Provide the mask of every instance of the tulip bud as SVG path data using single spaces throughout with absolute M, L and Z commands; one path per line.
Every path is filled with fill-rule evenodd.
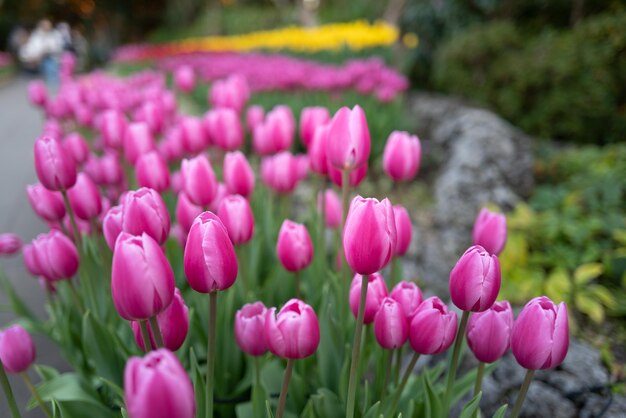
M 140 187 L 147 187 L 155 190 L 158 192 L 162 192 L 168 189 L 170 181 L 169 172 L 167 165 L 165 161 L 157 151 L 151 151 L 140 156 L 135 165 L 137 182 Z
M 72 133 L 65 137 L 63 144 L 65 149 L 74 159 L 77 164 L 81 164 L 85 162 L 89 155 L 90 150 L 88 145 L 84 138 L 78 133 Z
M 0 255 L 10 255 L 15 253 L 20 250 L 22 246 L 22 242 L 19 236 L 15 234 L 11 233 L 4 233 L 0 235 Z
M 244 139 L 244 133 L 240 122 L 238 113 L 229 108 L 219 108 L 208 112 L 205 118 L 205 126 L 214 144 L 220 148 L 227 151 L 237 149 L 242 146 Z
M 30 366 L 34 363 L 36 354 L 36 349 L 31 336 L 22 326 L 16 324 L 9 327 L 0 332 L 0 359 L 5 368 L 8 373 L 15 374 L 26 372 Z
M 290 149 L 295 135 L 295 120 L 292 111 L 288 106 L 280 105 L 271 110 L 266 116 L 264 121 L 265 127 L 273 145 L 274 152 L 286 151 Z
M 194 418 L 196 411 L 194 389 L 192 383 L 177 357 L 167 349 L 160 349 L 146 354 L 143 359 L 138 357 L 131 357 L 126 364 L 124 375 L 124 399 L 128 412 L 129 417 L 136 418 L 164 418 L 168 417 L 185 418 Z
M 312 307 L 298 299 L 290 299 L 283 307 L 276 316 L 275 314 L 276 308 L 269 309 L 266 314 L 265 327 L 265 335 L 268 346 L 271 352 L 280 357 L 290 359 L 301 359 L 310 356 L 316 351 L 320 341 L 320 332 L 318 319 Z
M 122 216 L 122 230 L 130 234 L 139 236 L 143 233 L 146 233 L 156 240 L 159 244 L 163 244 L 166 240 L 168 236 L 170 228 L 170 218 L 167 208 L 160 195 L 155 190 L 147 188 L 141 188 L 135 191 L 129 191 L 126 195 L 123 201 Z
M 195 74 L 193 68 L 187 65 L 180 65 L 174 72 L 174 82 L 177 88 L 182 91 L 188 93 L 194 89 L 195 85 Z
M 254 216 L 249 202 L 243 197 L 239 195 L 231 195 L 223 198 L 220 204 L 217 214 L 224 225 L 233 244 L 240 245 L 250 241 L 254 232 Z
M 375 316 L 379 309 L 383 299 L 387 297 L 388 293 L 385 281 L 382 275 L 375 273 L 369 275 L 364 315 L 364 324 L 368 324 L 374 321 Z M 349 294 L 349 302 L 351 311 L 356 319 L 357 318 L 361 291 L 362 276 L 356 273 L 351 283 Z
M 100 124 L 100 132 L 107 147 L 113 149 L 121 149 L 127 127 L 127 122 L 123 113 L 118 110 L 108 110 L 103 113 Z
M 27 244 L 23 246 L 22 252 L 24 264 L 29 273 L 35 276 L 41 276 L 42 274 L 41 268 L 39 266 L 36 257 L 35 251 L 35 247 L 31 244 Z
M 497 256 L 488 254 L 481 246 L 473 246 L 468 249 L 459 260 L 451 271 L 449 287 L 452 301 L 458 308 L 465 311 L 480 312 L 485 310 L 492 306 L 496 299 L 500 290 L 501 278 L 500 265 Z
M 102 203 L 101 196 L 97 187 L 91 178 L 84 173 L 79 173 L 75 184 L 72 188 L 68 190 L 68 195 L 72 209 L 77 217 L 86 221 L 88 221 L 99 216 L 102 210 Z
M 50 191 L 44 187 L 39 183 L 35 183 L 35 184 L 27 186 L 27 191 L 28 199 L 35 213 L 44 220 L 50 222 L 57 222 L 63 219 L 66 213 L 65 207 L 61 193 Z
M 329 125 L 321 125 L 316 128 L 312 137 L 308 145 L 308 153 L 311 171 L 312 171 L 320 175 L 325 175 L 328 173 L 327 142 L 329 129 Z
M 181 118 L 180 123 L 181 142 L 185 151 L 190 154 L 196 154 L 208 147 L 209 143 L 203 124 L 202 119 L 195 117 L 187 116 Z
M 381 346 L 386 349 L 395 349 L 403 346 L 408 338 L 409 328 L 409 324 L 403 308 L 398 302 L 391 298 L 387 297 L 383 299 L 374 319 L 374 332 L 376 339 Z
M 168 261 L 158 243 L 146 233 L 136 237 L 123 231 L 117 239 L 113 255 L 111 287 L 114 306 L 121 317 L 128 320 L 146 320 L 164 311 L 171 303 L 174 296 L 174 274 Z
M 106 241 L 109 248 L 113 251 L 115 247 L 115 243 L 118 237 L 122 231 L 122 217 L 123 209 L 122 205 L 117 205 L 109 209 L 103 219 L 102 224 L 103 233 Z
M 155 149 L 155 146 L 150 129 L 147 123 L 141 122 L 130 123 L 127 129 L 124 138 L 124 154 L 127 160 L 134 166 L 139 157 L 143 154 Z
M 49 136 L 44 136 L 39 138 L 35 141 L 34 152 L 35 166 L 38 178 L 43 186 L 52 191 L 57 191 L 66 190 L 72 187 L 76 181 L 76 166 L 73 157 L 69 155 L 58 140 Z
M 234 151 L 226 154 L 224 158 L 223 170 L 224 182 L 229 193 L 232 194 L 238 194 L 247 198 L 251 195 L 254 189 L 255 181 L 255 175 L 248 161 L 243 153 L 239 151 Z
M 244 77 L 237 75 L 233 75 L 226 79 L 214 82 L 211 89 L 209 98 L 212 105 L 217 108 L 232 108 L 238 113 L 240 113 L 248 99 L 250 94 L 248 84 Z
M 386 174 L 395 181 L 408 181 L 413 179 L 416 175 L 419 169 L 421 157 L 421 145 L 417 136 L 413 136 L 406 132 L 394 131 L 389 137 L 385 146 L 383 154 L 383 168 Z
M 330 119 L 330 115 L 327 108 L 321 107 L 306 107 L 302 109 L 300 117 L 300 138 L 305 147 L 308 148 L 318 127 L 325 125 Z
M 79 257 L 77 249 L 70 239 L 57 230 L 53 230 L 48 233 L 38 235 L 32 243 L 35 261 L 39 273 L 47 279 L 54 281 L 58 280 L 69 279 L 76 274 L 79 266 Z
M 412 236 L 412 225 L 407 209 L 400 205 L 394 205 L 393 207 L 397 237 L 395 256 L 404 256 L 410 247 Z
M 184 270 L 188 282 L 193 289 L 202 293 L 209 293 L 228 289 L 235 281 L 238 271 L 237 259 L 233 245 L 223 224 L 217 216 L 210 212 L 204 212 L 195 219 L 189 232 L 184 253 Z
M 330 124 L 330 129 L 328 135 L 328 158 L 330 163 L 338 170 L 346 170 L 351 171 L 364 165 L 367 165 L 370 153 L 371 143 L 369 130 L 363 110 L 357 105 L 351 110 L 346 107 L 342 107 L 334 116 Z
M 208 159 L 205 155 L 201 154 L 191 159 L 186 159 L 182 161 L 181 170 L 183 181 L 183 190 L 191 202 L 198 206 L 207 207 L 211 203 L 215 196 L 217 191 L 217 180 L 211 165 Z
M 326 189 L 325 191 L 318 193 L 318 198 L 317 202 L 318 206 L 318 210 L 322 212 L 325 219 L 326 228 L 334 229 L 340 226 L 342 218 L 342 209 L 340 200 L 336 193 L 331 189 Z
M 165 120 L 165 111 L 159 99 L 146 101 L 135 113 L 135 120 L 138 122 L 145 123 L 150 134 L 158 134 L 162 132 Z
M 373 274 L 386 266 L 394 253 L 396 242 L 396 230 L 393 209 L 387 198 L 380 202 L 376 199 L 357 196 L 352 201 L 346 221 L 343 236 L 343 246 L 347 262 L 354 272 L 366 275 Z
M 267 156 L 272 154 L 276 152 L 273 141 L 269 134 L 269 130 L 267 128 L 264 122 L 259 122 L 254 128 L 252 132 L 252 140 L 253 148 L 255 153 L 261 156 Z
M 216 213 L 218 210 L 221 203 L 223 199 L 229 195 L 225 185 L 223 183 L 219 182 L 218 181 L 216 194 L 213 199 L 209 205 L 209 211 Z
M 349 181 L 349 186 L 353 188 L 357 187 L 365 178 L 367 174 L 368 168 L 367 164 L 360 167 L 350 171 L 348 179 Z M 328 170 L 327 174 L 329 178 L 333 183 L 339 187 L 342 187 L 343 183 L 342 171 L 339 170 L 329 164 L 327 168 Z
M 30 102 L 34 105 L 41 107 L 45 106 L 48 99 L 47 89 L 45 83 L 40 80 L 32 80 L 28 85 L 27 91 Z
M 507 236 L 506 219 L 505 215 L 489 211 L 487 208 L 482 208 L 475 221 L 473 229 L 473 244 L 481 246 L 490 253 L 495 255 L 499 255 L 505 247 Z
M 401 281 L 393 288 L 390 297 L 398 302 L 402 306 L 406 316 L 409 321 L 412 319 L 417 309 L 422 302 L 423 298 L 422 293 L 418 286 L 413 282 L 405 281 Z
M 162 336 L 164 347 L 173 352 L 179 349 L 184 342 L 188 332 L 189 323 L 188 316 L 188 308 L 183 298 L 179 289 L 175 287 L 174 292 L 174 297 L 170 305 L 163 311 L 156 316 L 157 322 Z M 145 349 L 143 339 L 141 334 L 139 321 L 131 321 L 131 325 L 137 345 L 144 351 L 150 351 Z M 149 334 L 152 346 L 156 347 L 156 343 L 153 335 L 153 330 L 149 327 Z
M 568 315 L 566 303 L 562 302 L 557 306 L 554 302 L 545 296 L 541 296 L 533 299 L 527 303 L 520 313 L 513 326 L 511 337 L 511 349 L 518 363 L 524 368 L 533 370 L 542 369 L 549 369 L 559 366 L 565 359 L 569 345 Z
M 263 107 L 257 105 L 253 105 L 248 108 L 246 115 L 246 122 L 247 128 L 249 132 L 253 132 L 256 126 L 263 122 L 265 116 Z
M 417 353 L 424 354 L 438 354 L 447 350 L 451 345 L 455 338 L 457 330 L 457 316 L 455 312 L 449 311 L 447 307 L 439 298 L 435 296 L 427 299 L 420 304 L 415 313 L 409 327 L 409 340 L 412 347 Z
M 235 324 L 234 328 L 236 341 L 241 350 L 252 356 L 259 356 L 267 353 L 268 347 L 265 336 L 265 324 L 267 309 L 261 301 L 250 304 L 245 304 L 241 309 L 236 312 L 235 319 Z
M 298 164 L 296 158 L 289 152 L 285 151 L 270 157 L 265 157 L 261 163 L 261 177 L 265 185 L 278 193 L 291 193 L 296 187 L 298 183 Z
M 291 272 L 299 271 L 305 268 L 312 262 L 313 254 L 313 245 L 309 234 L 305 225 L 296 223 L 287 219 L 283 223 L 279 232 L 277 244 L 277 254 L 280 261 L 285 269 Z
M 296 160 L 296 168 L 297 174 L 296 174 L 298 181 L 304 180 L 308 176 L 309 170 L 309 160 L 308 155 L 304 154 L 299 154 L 294 157 Z
M 42 129 L 43 136 L 50 136 L 57 139 L 62 137 L 64 133 L 63 134 L 63 129 L 60 123 L 56 120 L 51 118 L 51 119 L 46 120 Z
M 101 157 L 99 167 L 102 178 L 102 182 L 106 185 L 118 185 L 124 181 L 124 175 L 122 167 L 119 158 L 116 153 L 108 152 Z
M 492 363 L 501 358 L 509 347 L 514 318 L 512 310 L 508 301 L 495 302 L 492 307 L 482 312 L 475 313 L 470 316 L 467 327 L 467 341 L 469 347 L 479 361 L 486 363 Z
M 185 233 L 186 234 L 188 233 L 195 218 L 203 212 L 203 208 L 199 206 L 193 204 L 184 193 L 179 193 L 176 207 L 175 211 L 177 221 L 180 225 Z

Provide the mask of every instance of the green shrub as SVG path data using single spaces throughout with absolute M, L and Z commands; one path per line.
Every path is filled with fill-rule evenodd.
M 433 75 L 436 86 L 445 91 L 466 96 L 490 107 L 533 135 L 584 143 L 613 142 L 626 140 L 626 12 L 613 15 L 601 15 L 587 20 L 570 31 L 548 31 L 535 36 L 527 36 L 509 22 L 498 22 L 479 27 L 452 38 L 440 48 L 436 55 Z

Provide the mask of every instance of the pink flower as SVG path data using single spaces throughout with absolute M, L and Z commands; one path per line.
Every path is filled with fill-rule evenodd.
M 13 325 L 0 332 L 0 359 L 5 368 L 8 373 L 15 374 L 21 373 L 27 371 L 30 366 L 34 363 L 36 355 L 36 349 L 31 336 L 21 325 Z
M 15 234 L 11 233 L 2 233 L 0 236 L 0 255 L 10 255 L 15 253 L 19 251 L 22 246 L 22 242 L 19 236 Z
M 409 330 L 409 324 L 402 306 L 392 298 L 387 297 L 383 299 L 374 319 L 374 334 L 379 344 L 386 349 L 395 349 L 404 345 L 408 338 Z
M 226 228 L 229 236 L 234 245 L 239 245 L 244 244 L 250 241 L 254 232 L 254 216 L 249 202 L 243 197 L 239 195 L 231 195 L 223 198 L 219 206 L 217 214 Z
M 183 190 L 191 202 L 198 206 L 207 207 L 211 203 L 215 196 L 217 191 L 217 180 L 212 167 L 207 157 L 203 153 L 191 159 L 182 161 L 181 170 L 183 181 Z
M 298 166 L 297 159 L 289 152 L 285 151 L 270 157 L 265 157 L 261 163 L 261 177 L 266 186 L 278 193 L 291 193 L 296 187 L 298 183 Z
M 389 137 L 385 146 L 383 154 L 383 167 L 386 174 L 395 181 L 409 181 L 415 177 L 419 169 L 421 157 L 421 145 L 417 136 L 413 136 L 406 132 L 394 131 Z
M 451 345 L 455 338 L 457 330 L 457 317 L 456 313 L 449 311 L 446 305 L 437 297 L 431 297 L 422 302 L 415 313 L 409 327 L 409 340 L 412 347 L 417 353 L 424 354 L 438 354 L 447 350 Z
M 404 281 L 400 281 L 392 290 L 390 297 L 400 303 L 409 322 L 413 317 L 417 309 L 422 302 L 423 298 L 422 293 L 418 286 L 414 282 Z
M 184 192 L 178 194 L 178 198 L 176 207 L 175 211 L 176 219 L 185 233 L 186 234 L 188 233 L 195 218 L 203 212 L 203 208 L 200 206 L 194 205 L 187 197 Z
M 224 157 L 224 163 L 223 170 L 224 182 L 229 193 L 232 194 L 238 194 L 247 198 L 251 195 L 254 189 L 255 181 L 255 175 L 249 163 L 244 154 L 240 150 L 227 153 Z
M 152 189 L 143 187 L 135 191 L 131 191 L 127 193 L 123 201 L 122 216 L 122 230 L 133 235 L 139 235 L 146 233 L 156 240 L 159 244 L 163 244 L 166 240 L 169 234 L 170 228 L 170 219 L 169 214 L 164 202 L 159 193 Z
M 334 116 L 330 124 L 330 129 L 328 135 L 328 158 L 330 163 L 338 170 L 346 170 L 351 171 L 362 166 L 367 164 L 370 152 L 371 144 L 370 136 L 365 115 L 362 109 L 357 105 L 351 110 L 346 107 L 342 107 Z
M 181 117 L 180 123 L 179 121 L 182 146 L 186 152 L 193 155 L 197 154 L 209 146 L 210 142 L 205 130 L 202 119 L 190 116 Z
M 77 175 L 75 162 L 73 157 L 69 154 L 58 140 L 49 136 L 44 136 L 39 138 L 35 141 L 34 154 L 35 166 L 38 178 L 43 186 L 49 190 L 54 191 L 60 191 L 69 189 L 75 184 Z
M 185 65 L 181 65 L 175 70 L 174 75 L 174 82 L 177 88 L 182 91 L 188 93 L 194 89 L 195 85 L 195 74 L 192 67 Z
M 84 138 L 78 133 L 71 133 L 64 138 L 63 145 L 65 149 L 74 159 L 77 164 L 84 163 L 87 159 L 89 155 L 90 150 L 88 145 Z
M 331 189 L 326 189 L 325 191 L 318 193 L 317 203 L 319 212 L 320 210 L 325 219 L 326 228 L 334 229 L 340 227 L 342 216 L 342 209 L 340 200 L 336 193 Z M 323 203 L 324 207 L 321 207 Z
M 451 271 L 449 287 L 452 301 L 459 309 L 466 311 L 479 312 L 484 311 L 492 306 L 496 299 L 500 290 L 501 278 L 500 265 L 497 256 L 488 254 L 481 246 L 473 246 L 468 249 L 459 260 Z
M 141 122 L 136 122 L 129 125 L 125 133 L 123 145 L 124 145 L 124 154 L 127 160 L 134 166 L 139 157 L 143 154 L 156 149 L 150 128 L 147 123 Z
M 328 172 L 328 165 L 327 150 L 328 148 L 327 141 L 329 129 L 329 125 L 320 125 L 315 130 L 311 139 L 308 144 L 308 153 L 310 164 L 310 170 L 320 175 L 326 175 Z
M 79 173 L 75 185 L 68 191 L 68 195 L 72 209 L 78 218 L 88 221 L 98 217 L 102 210 L 102 199 L 99 191 L 96 185 L 90 177 L 83 173 Z
M 481 246 L 490 253 L 495 255 L 499 255 L 505 247 L 507 236 L 506 217 L 502 214 L 489 211 L 487 208 L 482 208 L 475 221 L 473 229 L 473 244 Z
M 472 314 L 469 319 L 467 327 L 467 341 L 469 347 L 479 361 L 486 363 L 492 363 L 501 358 L 509 347 L 514 318 L 512 310 L 508 301 L 496 302 L 490 308 L 485 311 Z
M 135 165 L 137 182 L 140 187 L 145 187 L 153 189 L 159 192 L 163 192 L 169 188 L 170 180 L 169 170 L 165 161 L 157 151 L 149 151 L 138 158 Z
M 283 307 L 276 316 L 276 308 L 269 309 L 266 314 L 265 325 L 265 335 L 268 346 L 271 352 L 280 357 L 290 359 L 300 359 L 305 358 L 311 355 L 316 351 L 320 341 L 320 332 L 318 319 L 314 310 L 310 306 L 298 299 L 290 299 Z
M 115 243 L 118 237 L 122 231 L 122 216 L 123 210 L 122 205 L 118 205 L 110 208 L 106 213 L 103 219 L 102 224 L 103 233 L 106 241 L 109 248 L 113 251 L 115 247 Z
M 35 213 L 44 220 L 50 222 L 57 222 L 63 219 L 66 213 L 62 195 L 58 192 L 49 191 L 39 183 L 36 183 L 32 185 L 28 185 L 26 191 L 27 191 L 28 199 Z
M 252 133 L 257 125 L 263 122 L 265 115 L 264 108 L 258 105 L 253 105 L 248 108 L 246 114 L 246 124 L 248 131 Z
M 48 233 L 38 235 L 32 244 L 36 269 L 39 274 L 52 281 L 69 279 L 75 275 L 78 270 L 79 264 L 79 257 L 77 249 L 70 239 L 57 230 L 53 230 Z
M 236 312 L 235 319 L 235 324 L 234 328 L 236 341 L 241 350 L 250 355 L 255 356 L 263 355 L 267 352 L 268 348 L 265 336 L 265 325 L 267 309 L 261 301 L 250 304 L 245 304 L 241 309 Z
M 330 119 L 329 111 L 324 107 L 306 107 L 302 109 L 300 117 L 300 137 L 305 147 L 308 147 L 312 140 L 317 128 L 326 124 Z
M 208 112 L 205 117 L 205 125 L 213 144 L 224 150 L 235 150 L 242 146 L 244 139 L 244 133 L 240 122 L 238 113 L 234 110 L 229 108 L 218 108 Z
M 305 225 L 296 223 L 287 219 L 283 223 L 279 232 L 277 244 L 277 254 L 280 261 L 285 269 L 291 272 L 299 271 L 305 268 L 312 262 L 313 254 L 313 245 L 309 234 Z
M 407 209 L 400 205 L 394 205 L 393 208 L 397 235 L 397 239 L 395 255 L 400 256 L 404 256 L 410 247 L 412 236 L 412 224 Z
M 377 273 L 368 275 L 368 283 L 365 307 L 364 316 L 364 324 L 368 324 L 374 321 L 375 316 L 379 309 L 383 300 L 387 297 L 388 293 L 384 278 L 380 274 Z M 352 279 L 349 295 L 349 302 L 352 313 L 356 319 L 357 318 L 361 291 L 362 275 L 356 274 Z

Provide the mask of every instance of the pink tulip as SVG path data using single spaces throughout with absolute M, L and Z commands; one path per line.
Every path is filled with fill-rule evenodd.
M 159 100 L 152 100 L 144 103 L 135 113 L 135 120 L 138 122 L 145 123 L 150 133 L 156 135 L 161 133 L 164 127 L 165 121 L 165 110 Z
M 308 145 L 308 153 L 311 171 L 312 171 L 320 175 L 326 175 L 328 172 L 327 147 L 328 149 L 327 141 L 329 129 L 329 125 L 321 125 L 316 128 L 312 137 Z
M 38 178 L 43 186 L 52 191 L 60 191 L 69 189 L 75 184 L 77 175 L 75 162 L 72 156 L 68 154 L 59 141 L 53 137 L 47 136 L 39 137 L 35 142 L 34 153 L 35 166 Z
M 263 122 L 265 115 L 264 108 L 258 105 L 253 105 L 248 108 L 246 114 L 246 124 L 248 131 L 252 133 L 257 125 Z
M 195 85 L 195 74 L 193 68 L 187 65 L 181 65 L 175 70 L 174 75 L 174 83 L 177 88 L 182 91 L 188 93 L 194 89 Z
M 15 253 L 19 251 L 22 246 L 22 242 L 19 236 L 15 234 L 11 233 L 2 233 L 0 236 L 0 255 L 10 255 Z
M 298 183 L 298 166 L 297 159 L 289 152 L 285 151 L 273 156 L 264 158 L 261 163 L 261 177 L 265 185 L 278 193 L 291 193 L 296 187 Z
M 123 231 L 117 239 L 113 255 L 111 287 L 114 306 L 121 317 L 128 320 L 145 320 L 157 315 L 162 312 L 171 304 L 174 297 L 174 275 L 171 267 L 163 251 L 155 240 L 146 233 L 136 237 Z
M 124 137 L 124 155 L 131 165 L 134 165 L 139 157 L 144 154 L 155 149 L 155 144 L 148 124 L 143 122 L 137 122 L 129 124 Z
M 0 332 L 0 359 L 5 368 L 8 373 L 15 374 L 26 372 L 30 366 L 34 363 L 36 355 L 36 349 L 32 338 L 28 332 L 20 325 L 15 324 L 9 327 Z
M 404 256 L 410 247 L 412 236 L 412 225 L 407 209 L 400 205 L 394 205 L 393 208 L 397 235 L 397 239 L 395 255 L 400 256 Z
M 183 181 L 183 190 L 191 202 L 198 206 L 207 207 L 211 203 L 215 196 L 217 191 L 217 180 L 212 167 L 207 157 L 203 153 L 191 159 L 186 159 L 182 161 L 181 170 Z
M 290 220 L 286 219 L 283 223 L 279 232 L 277 243 L 277 254 L 280 261 L 285 269 L 291 272 L 297 272 L 307 267 L 312 262 L 313 254 L 313 245 L 309 234 L 305 225 L 296 223 Z
M 367 164 L 370 153 L 371 143 L 369 130 L 363 110 L 357 105 L 351 110 L 346 107 L 342 107 L 334 116 L 330 124 L 330 129 L 328 135 L 328 158 L 330 163 L 338 170 L 346 170 L 351 171 L 362 166 Z
M 183 298 L 179 289 L 175 287 L 174 292 L 174 297 L 170 305 L 163 311 L 156 316 L 157 322 L 162 336 L 164 347 L 173 352 L 179 349 L 184 342 L 187 336 L 189 324 L 188 313 L 188 308 Z M 150 351 L 145 349 L 143 339 L 141 334 L 139 321 L 131 321 L 131 325 L 137 345 L 144 351 Z M 152 346 L 156 348 L 156 344 L 153 334 L 153 330 L 149 327 L 149 334 Z
M 491 255 L 479 246 L 473 246 L 468 249 L 459 260 L 451 271 L 449 287 L 452 301 L 459 309 L 466 311 L 479 312 L 484 311 L 492 306 L 496 299 L 500 290 L 501 278 L 500 265 L 497 256 Z
M 226 290 L 234 284 L 238 271 L 237 259 L 233 245 L 223 224 L 217 216 L 210 212 L 204 212 L 195 219 L 189 232 L 184 253 L 184 268 L 188 283 L 195 290 L 201 293 L 208 293 Z
M 216 213 L 218 210 L 221 203 L 223 199 L 229 195 L 229 194 L 226 187 L 223 183 L 219 182 L 217 185 L 217 189 L 216 194 L 213 199 L 209 205 L 209 211 Z
M 475 313 L 470 316 L 467 327 L 467 341 L 469 347 L 479 361 L 486 363 L 492 363 L 501 358 L 509 347 L 514 318 L 512 309 L 508 301 L 496 302 L 486 311 Z
M 122 227 L 123 231 L 133 235 L 139 236 L 143 233 L 147 233 L 160 244 L 164 243 L 168 236 L 170 228 L 170 219 L 168 211 L 162 198 L 155 190 L 147 188 L 141 188 L 135 191 L 129 191 L 125 196 L 123 201 L 122 216 Z
M 288 106 L 280 105 L 271 110 L 266 116 L 264 122 L 266 132 L 272 142 L 274 152 L 286 151 L 290 149 L 295 135 L 295 120 L 292 111 Z
M 249 202 L 243 197 L 239 195 L 230 195 L 222 199 L 217 214 L 228 232 L 230 238 L 234 245 L 240 245 L 250 241 L 254 232 L 254 216 Z
M 88 145 L 84 138 L 78 133 L 71 133 L 64 138 L 63 145 L 65 149 L 74 159 L 77 164 L 81 164 L 85 162 L 89 155 L 90 150 Z
M 413 317 L 417 309 L 422 302 L 423 298 L 422 293 L 418 286 L 413 282 L 405 281 L 401 281 L 393 288 L 390 297 L 398 302 L 402 307 L 409 322 Z
M 28 89 L 27 91 L 29 100 L 33 105 L 41 107 L 45 106 L 48 100 L 48 96 L 46 84 L 41 80 L 32 80 L 28 85 Z
M 352 201 L 346 220 L 343 236 L 343 247 L 348 264 L 355 273 L 366 275 L 373 274 L 386 266 L 394 253 L 396 242 L 396 230 L 393 209 L 387 198 L 380 202 L 376 199 L 357 196 Z
M 240 150 L 227 153 L 224 157 L 223 171 L 224 181 L 227 189 L 230 194 L 238 194 L 247 198 L 251 195 L 254 189 L 255 181 L 255 177 L 254 172 L 244 154 Z
M 252 356 L 261 356 L 267 352 L 268 348 L 265 336 L 265 325 L 267 309 L 261 301 L 250 304 L 245 304 L 241 309 L 236 312 L 234 329 L 236 342 L 242 351 Z
M 126 364 L 124 375 L 124 400 L 130 418 L 195 418 L 196 408 L 194 390 L 192 383 L 177 357 L 167 349 L 160 349 L 146 354 L 143 359 L 138 357 L 131 357 Z
M 35 276 L 42 276 L 42 271 L 38 264 L 35 252 L 35 248 L 32 244 L 27 244 L 23 246 L 22 251 L 23 258 L 24 264 L 29 273 Z
M 124 181 L 124 175 L 122 167 L 117 153 L 109 152 L 104 154 L 101 158 L 99 162 L 100 167 L 99 167 L 102 178 L 103 184 L 108 185 L 118 185 Z
M 507 236 L 506 217 L 502 214 L 489 211 L 487 208 L 482 208 L 475 221 L 473 229 L 473 244 L 481 246 L 490 253 L 495 255 L 499 255 L 505 247 Z
M 115 247 L 115 243 L 118 237 L 122 231 L 122 216 L 123 210 L 122 205 L 117 205 L 109 209 L 103 219 L 102 224 L 103 233 L 106 241 L 109 248 L 113 251 Z
M 308 176 L 309 170 L 309 160 L 308 155 L 304 154 L 295 154 L 296 164 L 296 168 L 298 181 L 304 180 Z
M 367 174 L 368 168 L 367 164 L 360 167 L 350 171 L 348 179 L 350 187 L 354 188 L 358 186 L 365 178 Z M 342 187 L 343 181 L 342 172 L 329 164 L 327 169 L 328 171 L 327 173 L 329 178 L 333 183 L 339 187 Z
M 186 197 L 185 193 L 179 193 L 176 207 L 175 211 L 176 219 L 185 233 L 186 234 L 188 233 L 195 218 L 203 212 L 203 207 L 195 205 Z
M 364 324 L 368 324 L 373 322 L 376 314 L 380 307 L 383 300 L 387 297 L 388 293 L 386 285 L 383 276 L 377 273 L 368 275 L 368 283 L 364 315 Z M 349 302 L 351 310 L 355 318 L 358 316 L 359 302 L 361 290 L 362 276 L 359 274 L 355 274 L 351 283 L 349 295 Z
M 409 327 L 409 340 L 412 347 L 417 353 L 424 354 L 438 354 L 447 350 L 451 345 L 455 338 L 457 330 L 457 316 L 455 312 L 449 311 L 447 307 L 439 298 L 435 296 L 427 299 L 421 303 L 414 315 Z
M 195 155 L 208 147 L 210 143 L 205 131 L 202 120 L 201 118 L 187 116 L 181 118 L 180 123 L 181 142 L 184 149 L 187 153 Z
M 77 217 L 86 221 L 96 218 L 99 216 L 102 210 L 102 202 L 100 193 L 96 185 L 90 177 L 83 173 L 79 173 L 75 184 L 72 188 L 68 190 L 68 195 L 72 209 Z
M 403 308 L 396 300 L 386 297 L 382 301 L 374 319 L 374 334 L 378 343 L 385 349 L 395 349 L 403 346 L 408 339 L 409 329 L 409 324 Z
M 320 341 L 320 332 L 318 319 L 312 307 L 298 299 L 290 299 L 283 307 L 276 316 L 275 314 L 276 308 L 269 309 L 266 314 L 265 325 L 265 335 L 270 351 L 274 354 L 280 357 L 290 359 L 300 359 L 305 358 L 311 355 L 316 351 Z
M 209 98 L 212 105 L 217 108 L 233 108 L 238 114 L 243 109 L 250 95 L 248 83 L 244 77 L 237 75 L 232 75 L 224 80 L 219 80 L 213 83 Z
M 224 150 L 228 151 L 237 149 L 241 147 L 244 141 L 244 134 L 239 117 L 238 113 L 229 108 L 218 108 L 207 113 L 205 117 L 205 126 L 210 135 L 213 144 Z
M 330 115 L 328 111 L 325 107 L 306 107 L 302 109 L 300 117 L 300 137 L 304 146 L 308 148 L 318 127 L 325 125 L 330 119 Z
M 406 132 L 394 131 L 389 137 L 385 146 L 383 154 L 383 168 L 386 174 L 395 181 L 408 181 L 413 179 L 416 175 L 419 169 L 421 158 L 421 145 L 417 136 L 413 136 Z
M 38 235 L 32 243 L 35 261 L 39 274 L 52 281 L 69 279 L 75 275 L 78 270 L 79 264 L 79 257 L 77 249 L 70 239 L 57 230 L 53 230 L 48 233 Z
M 118 110 L 108 110 L 103 113 L 100 124 L 100 132 L 107 147 L 113 149 L 121 149 L 122 147 L 127 127 L 127 122 L 123 113 Z
M 57 222 L 63 219 L 66 213 L 65 207 L 61 193 L 50 191 L 44 187 L 39 183 L 35 183 L 35 184 L 27 186 L 27 191 L 28 199 L 35 213 L 44 220 L 50 222 Z
M 337 194 L 331 189 L 326 189 L 325 191 L 318 193 L 317 206 L 318 204 L 318 210 L 322 212 L 325 220 L 326 228 L 335 229 L 340 226 L 342 218 L 342 210 L 341 203 Z M 322 209 L 322 203 L 324 206 Z
M 567 306 L 563 301 L 557 306 L 554 302 L 545 296 L 541 296 L 533 299 L 527 303 L 520 313 L 513 326 L 511 337 L 511 349 L 518 363 L 524 368 L 534 370 L 555 368 L 565 360 L 569 345 L 569 332 Z
M 252 132 L 252 141 L 253 149 L 255 153 L 261 156 L 266 156 L 274 154 L 276 152 L 274 144 L 272 139 L 266 126 L 264 122 L 259 122 L 254 128 Z
M 140 156 L 136 162 L 135 166 L 137 182 L 140 187 L 147 187 L 155 190 L 161 193 L 169 188 L 170 179 L 168 167 L 165 161 L 157 151 L 151 151 Z

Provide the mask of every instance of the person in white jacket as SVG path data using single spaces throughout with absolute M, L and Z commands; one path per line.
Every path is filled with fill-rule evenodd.
M 34 66 L 38 65 L 46 80 L 49 85 L 53 85 L 57 83 L 58 79 L 58 60 L 63 48 L 63 40 L 61 34 L 54 28 L 49 20 L 43 20 L 38 23 L 37 28 L 33 31 L 25 45 L 20 49 L 20 57 L 24 63 L 30 66 Z

